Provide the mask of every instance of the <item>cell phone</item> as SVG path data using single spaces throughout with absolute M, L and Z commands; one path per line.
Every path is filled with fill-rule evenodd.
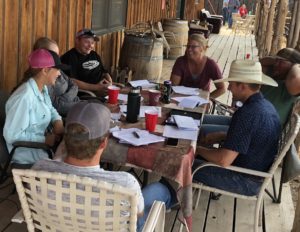
M 177 146 L 178 144 L 178 139 L 174 138 L 167 138 L 166 143 L 166 145 L 171 146 Z

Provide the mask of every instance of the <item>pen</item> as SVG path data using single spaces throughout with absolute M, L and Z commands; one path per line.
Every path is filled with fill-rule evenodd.
M 139 134 L 135 131 L 133 131 L 133 135 L 137 138 L 140 138 Z

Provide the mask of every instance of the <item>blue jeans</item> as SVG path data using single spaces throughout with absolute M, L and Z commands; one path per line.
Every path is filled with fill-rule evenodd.
M 142 231 L 145 222 L 147 218 L 151 208 L 155 200 L 157 201 L 161 201 L 165 203 L 166 209 L 168 209 L 174 204 L 177 202 L 176 195 L 175 191 L 171 189 L 164 184 L 159 182 L 155 182 L 148 185 L 144 188 L 143 187 L 142 192 L 144 199 L 144 212 L 143 216 L 139 217 L 137 223 L 137 230 L 138 232 Z
M 225 132 L 227 133 L 231 120 L 231 118 L 230 116 L 218 115 L 204 115 L 203 121 L 201 127 L 200 132 L 202 135 L 206 135 L 210 133 L 217 132 Z
M 223 27 L 225 24 L 227 20 L 228 22 L 228 8 L 227 7 L 223 7 L 222 11 L 223 13 Z
M 237 10 L 229 10 L 228 13 L 228 27 L 231 28 L 232 28 L 233 21 L 232 17 L 232 13 L 237 13 Z
M 259 179 L 255 179 L 255 177 L 246 176 L 242 174 L 221 168 L 215 167 L 204 167 L 197 172 L 193 177 L 193 181 L 202 183 L 209 186 L 228 191 L 249 196 L 257 195 L 257 194 L 262 183 Z M 195 159 L 192 169 L 195 170 L 204 160 Z

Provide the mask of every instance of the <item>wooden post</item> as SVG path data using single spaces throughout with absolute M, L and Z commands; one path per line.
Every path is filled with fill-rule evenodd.
M 295 24 L 297 12 L 299 1 L 297 0 L 295 0 L 293 6 L 293 11 L 291 17 L 291 22 L 289 28 L 289 34 L 288 38 L 287 47 L 291 47 L 291 45 L 294 35 Z
M 278 3 L 276 18 L 275 22 L 274 33 L 271 50 L 270 55 L 275 55 L 277 52 L 281 47 L 283 39 L 284 30 L 287 12 L 287 10 L 288 0 L 279 0 L 279 5 Z
M 254 28 L 255 26 L 254 32 L 256 43 L 257 45 L 259 40 L 259 39 L 258 35 L 260 22 L 261 22 L 261 16 L 262 4 L 263 6 L 262 1 L 258 1 L 258 3 L 256 5 L 256 11 L 255 15 L 256 13 Z
M 271 45 L 273 33 L 274 23 L 275 9 L 277 2 L 278 1 L 274 0 L 272 2 L 271 0 L 271 5 L 269 11 L 267 24 L 266 35 L 264 43 L 263 51 L 262 52 L 262 56 L 270 55 L 269 54 L 271 49 Z
M 300 3 L 298 0 L 296 3 L 295 1 L 296 8 L 297 6 L 295 15 L 292 16 L 295 17 L 295 21 L 293 34 L 291 36 L 290 45 L 289 43 L 290 47 L 295 47 L 297 44 L 298 38 L 299 40 L 300 26 L 299 22 L 300 20 L 300 11 L 299 13 L 300 7 Z
M 262 57 L 264 52 L 264 50 L 263 52 L 265 42 L 268 18 L 269 6 L 269 2 L 268 0 L 264 0 L 263 5 L 263 10 L 261 23 L 260 28 L 258 48 L 258 53 L 259 57 Z

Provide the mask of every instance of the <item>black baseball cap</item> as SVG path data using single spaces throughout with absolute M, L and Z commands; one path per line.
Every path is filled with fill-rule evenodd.
M 90 29 L 84 28 L 86 29 L 83 29 L 77 32 L 76 34 L 76 38 L 87 37 L 91 37 L 95 40 L 93 41 L 99 41 L 99 37 L 97 37 L 97 35 Z

